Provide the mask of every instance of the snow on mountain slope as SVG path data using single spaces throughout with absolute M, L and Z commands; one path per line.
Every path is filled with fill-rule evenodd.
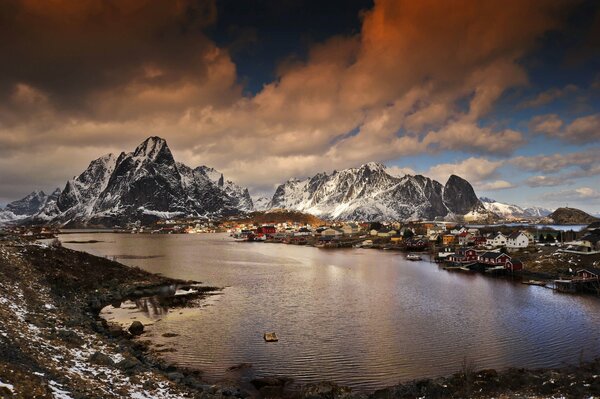
M 492 212 L 504 219 L 515 219 L 533 217 L 544 217 L 550 214 L 553 211 L 539 207 L 531 207 L 525 209 L 517 205 L 502 203 L 490 198 L 482 197 L 480 199 L 482 203 L 487 210 Z
M 449 217 L 470 211 L 476 210 L 483 214 L 488 214 L 475 195 L 469 183 L 453 175 L 445 186 L 424 176 L 413 176 L 407 175 L 400 177 L 390 175 L 383 164 L 371 162 L 356 168 L 335 171 L 331 174 L 321 173 L 303 180 L 291 179 L 277 188 L 268 206 L 269 209 L 280 208 L 295 210 L 312 214 L 323 218 L 353 220 L 403 220 L 432 219 L 436 217 Z
M 110 154 L 94 160 L 82 174 L 67 182 L 64 189 L 55 201 L 50 202 L 37 214 L 33 216 L 32 221 L 48 221 L 63 225 L 115 225 L 136 221 L 148 222 L 160 218 L 183 216 L 197 217 L 202 216 L 218 216 L 235 214 L 252 209 L 253 205 L 248 191 L 223 178 L 222 174 L 211 168 L 203 167 L 192 169 L 181 163 L 176 162 L 165 140 L 158 137 L 149 137 L 131 153 L 122 153 L 117 156 Z

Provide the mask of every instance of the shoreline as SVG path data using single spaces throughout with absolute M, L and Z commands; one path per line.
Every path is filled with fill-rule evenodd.
M 22 242 L 1 242 L 0 247 L 0 268 L 2 293 L 0 297 L 0 344 L 0 397 L 52 397 L 63 391 L 64 397 L 81 398 L 93 396 L 166 398 L 171 397 L 291 397 L 298 398 L 473 397 L 486 397 L 503 394 L 548 397 L 558 394 L 569 397 L 600 395 L 600 361 L 554 370 L 535 370 L 511 369 L 500 372 L 489 370 L 475 372 L 467 362 L 457 374 L 443 378 L 417 380 L 367 393 L 357 393 L 331 382 L 296 386 L 288 379 L 267 377 L 255 379 L 250 386 L 233 383 L 212 385 L 203 381 L 201 372 L 182 368 L 165 362 L 149 350 L 149 345 L 120 328 L 115 328 L 99 317 L 99 312 L 106 306 L 129 299 L 162 294 L 166 287 L 201 288 L 196 295 L 179 297 L 177 306 L 193 306 L 218 289 L 198 285 L 194 282 L 177 280 L 153 274 L 79 251 Z M 166 295 L 167 301 L 174 296 Z

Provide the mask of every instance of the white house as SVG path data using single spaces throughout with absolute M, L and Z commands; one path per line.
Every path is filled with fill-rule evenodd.
M 508 239 L 505 235 L 500 232 L 497 232 L 493 237 L 486 240 L 486 244 L 493 247 L 499 247 L 506 246 L 507 244 Z
M 515 232 L 511 234 L 510 234 L 507 241 L 506 246 L 508 248 L 525 248 L 529 246 L 529 238 L 522 232 Z

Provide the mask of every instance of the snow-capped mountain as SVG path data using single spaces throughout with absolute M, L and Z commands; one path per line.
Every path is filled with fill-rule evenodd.
M 269 204 L 271 200 L 270 198 L 264 197 L 255 197 L 257 198 L 253 198 L 254 210 L 257 211 L 263 211 L 269 209 Z
M 149 137 L 131 153 L 109 154 L 92 161 L 86 170 L 80 175 L 67 182 L 64 189 L 56 199 L 47 203 L 37 214 L 32 217 L 32 222 L 50 222 L 66 225 L 117 225 L 126 222 L 139 221 L 146 222 L 162 218 L 176 217 L 223 216 L 251 210 L 253 206 L 248 191 L 224 179 L 223 175 L 211 168 L 203 166 L 194 169 L 175 161 L 166 141 L 158 137 Z
M 7 204 L 6 209 L 0 211 L 0 225 L 21 221 L 38 213 L 45 207 L 55 203 L 61 191 L 57 188 L 52 194 L 48 195 L 39 190 L 33 192 L 21 199 Z
M 492 215 L 483 206 L 475 194 L 471 185 L 465 180 L 457 176 L 451 176 L 445 186 L 427 177 L 419 175 L 414 176 L 408 175 L 400 177 L 390 175 L 383 164 L 371 162 L 356 168 L 335 171 L 331 174 L 321 173 L 303 180 L 291 179 L 277 188 L 268 206 L 269 209 L 282 208 L 310 213 L 323 218 L 350 220 L 401 220 L 432 219 L 436 217 L 451 218 L 458 215 L 471 214 L 475 217 L 487 218 Z
M 548 216 L 552 211 L 546 208 L 538 207 L 523 208 L 517 205 L 502 203 L 490 198 L 482 197 L 480 199 L 482 203 L 487 210 L 492 212 L 504 219 L 536 218 Z

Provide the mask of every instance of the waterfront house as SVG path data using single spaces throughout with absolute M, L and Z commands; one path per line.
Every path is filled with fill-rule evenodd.
M 507 254 L 499 252 L 486 252 L 480 255 L 479 255 L 477 260 L 479 263 L 489 267 L 504 266 L 506 267 L 507 263 L 511 260 L 511 257 Z
M 600 269 L 596 268 L 588 268 L 584 269 L 581 269 L 576 272 L 577 278 L 584 280 L 600 280 Z
M 329 238 L 335 237 L 339 237 L 343 235 L 343 232 L 337 229 L 331 228 L 329 228 L 322 231 L 321 234 L 322 237 L 331 237 Z
M 297 231 L 292 234 L 295 236 L 308 236 L 312 234 L 311 230 L 305 227 L 302 227 Z
M 515 271 L 519 271 L 523 269 L 523 264 L 520 260 L 515 258 L 511 258 L 510 260 L 506 262 L 504 267 L 509 271 L 513 272 Z
M 453 254 L 448 256 L 448 261 L 456 263 L 471 263 L 476 262 L 478 258 L 478 254 L 474 249 L 470 249 L 460 248 Z
M 256 230 L 256 233 L 260 234 L 269 235 L 275 234 L 277 230 L 276 230 L 275 226 L 269 225 L 265 225 L 260 227 L 259 226 Z
M 510 249 L 525 248 L 529 246 L 529 238 L 523 233 L 519 231 L 518 232 L 514 232 L 508 236 L 506 247 Z

